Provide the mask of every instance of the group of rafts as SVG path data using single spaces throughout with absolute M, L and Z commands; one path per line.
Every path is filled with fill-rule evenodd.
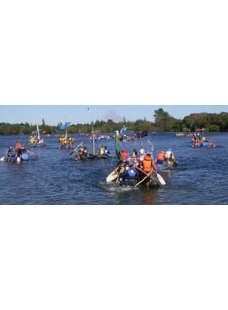
M 106 181 L 108 183 L 116 183 L 122 186 L 132 186 L 137 187 L 141 185 L 151 188 L 152 187 L 162 186 L 166 185 L 164 178 L 158 173 L 170 169 L 171 169 L 177 165 L 175 157 L 171 150 L 166 151 L 162 151 L 158 153 L 156 160 L 153 159 L 153 154 L 145 151 L 143 148 L 139 151 L 139 154 L 134 150 L 131 155 L 125 150 L 120 150 L 119 141 L 118 134 L 119 136 L 118 130 L 115 137 L 116 149 L 116 154 L 119 162 L 114 170 L 107 176 Z

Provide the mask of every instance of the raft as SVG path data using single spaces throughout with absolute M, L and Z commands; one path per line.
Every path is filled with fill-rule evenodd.
M 138 167 L 135 168 L 135 171 L 137 171 L 137 174 L 133 177 L 132 177 L 126 173 L 124 177 L 123 175 L 123 171 L 122 170 L 124 163 L 120 163 L 106 178 L 106 182 L 109 183 L 114 183 L 120 185 L 118 186 L 138 187 L 138 186 L 143 187 L 152 188 L 162 186 L 167 184 L 161 175 L 153 171 L 149 173 L 147 173 Z
M 25 153 L 20 156 L 21 157 L 12 156 L 9 158 L 6 156 L 2 156 L 0 159 L 0 161 L 13 162 L 28 161 L 30 159 L 30 155 L 29 153 Z

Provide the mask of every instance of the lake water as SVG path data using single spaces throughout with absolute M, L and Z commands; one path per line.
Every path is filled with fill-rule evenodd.
M 161 150 L 171 148 L 176 156 L 178 165 L 174 170 L 162 174 L 167 183 L 164 187 L 149 189 L 120 187 L 115 184 L 106 184 L 106 176 L 113 170 L 117 163 L 117 159 L 99 160 L 75 161 L 68 150 L 59 150 L 56 137 L 52 136 L 45 138 L 48 147 L 42 148 L 30 148 L 31 151 L 36 153 L 36 157 L 30 161 L 19 164 L 14 163 L 0 162 L 0 196 L 2 205 L 104 205 L 183 205 L 204 205 L 228 204 L 228 193 L 228 133 L 215 133 L 206 135 L 218 146 L 214 149 L 208 149 L 204 148 L 196 149 L 191 148 L 191 138 L 183 137 L 177 138 L 174 133 L 152 133 L 147 137 L 131 142 L 125 142 L 122 146 L 131 151 L 135 148 L 139 150 L 142 146 L 149 151 L 153 143 L 154 155 Z M 9 145 L 14 145 L 18 139 L 26 146 L 29 136 L 0 136 L 0 157 L 4 155 Z M 100 145 L 106 145 L 115 157 L 114 140 L 96 142 L 97 149 Z M 78 145 L 82 140 L 89 150 L 93 148 L 87 137 L 74 136 Z

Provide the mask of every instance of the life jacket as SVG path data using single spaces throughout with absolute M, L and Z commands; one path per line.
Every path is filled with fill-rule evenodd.
M 149 173 L 151 171 L 152 165 L 152 160 L 150 156 L 149 155 L 145 155 L 144 157 L 143 164 L 143 170 L 147 173 Z
M 127 150 L 122 150 L 121 153 L 121 159 L 124 161 L 126 161 L 128 157 L 128 153 Z
M 161 162 L 165 161 L 165 154 L 163 152 L 159 152 L 157 156 L 157 160 L 159 161 L 163 161 Z
M 16 142 L 15 147 L 17 149 L 21 149 L 22 147 L 22 146 L 20 142 Z

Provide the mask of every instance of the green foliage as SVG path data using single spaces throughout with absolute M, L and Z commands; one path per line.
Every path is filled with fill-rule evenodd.
M 220 127 L 216 125 L 209 125 L 209 127 L 204 129 L 206 130 L 204 131 L 211 132 L 219 132 L 220 131 Z
M 218 114 L 212 113 L 194 113 L 187 116 L 182 120 L 176 119 L 160 108 L 160 109 L 154 111 L 155 123 L 142 119 L 138 119 L 134 122 L 129 122 L 125 120 L 117 123 L 110 119 L 106 121 L 97 120 L 89 124 L 74 124 L 68 128 L 68 134 L 91 134 L 92 130 L 96 132 L 111 133 L 121 129 L 124 124 L 127 128 L 127 132 L 144 131 L 142 130 L 155 131 L 173 131 L 177 132 L 186 131 L 194 131 L 198 128 L 203 128 L 208 131 L 228 131 L 228 113 L 222 113 Z M 36 125 L 32 125 L 27 122 L 25 123 L 14 124 L 4 123 L 0 123 L 0 135 L 7 135 L 30 134 L 36 130 Z M 41 133 L 51 134 L 62 133 L 64 132 L 59 129 L 61 122 L 56 126 L 50 126 L 44 123 L 46 122 L 42 118 L 42 125 L 39 125 Z
M 182 125 L 180 120 L 178 120 L 171 116 L 161 108 L 159 109 L 154 111 L 155 125 L 156 129 L 159 131 L 180 131 Z
M 192 131 L 193 131 L 197 128 L 205 128 L 209 129 L 210 127 L 210 131 L 213 131 L 213 127 L 215 131 L 227 131 L 228 129 L 228 113 L 222 113 L 218 114 L 212 113 L 199 113 L 197 114 L 192 114 L 188 116 L 186 116 L 183 120 L 183 124 Z

